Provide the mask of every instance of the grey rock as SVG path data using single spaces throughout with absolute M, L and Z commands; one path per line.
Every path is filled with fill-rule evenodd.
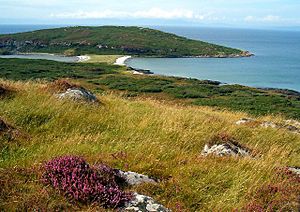
M 209 145 L 205 145 L 204 150 L 203 148 L 202 155 L 205 156 L 211 155 L 222 156 L 232 156 L 239 157 L 237 156 L 244 157 L 250 156 L 250 152 L 248 150 L 244 149 L 243 148 L 231 143 L 225 143 L 223 144 L 218 144 L 210 146 Z
M 288 125 L 291 125 L 296 127 L 299 128 L 300 128 L 300 122 L 293 120 L 287 120 L 284 122 Z
M 64 93 L 59 94 L 56 96 L 60 99 L 68 99 L 76 101 L 94 102 L 96 102 L 98 101 L 95 95 L 89 91 L 83 88 L 70 88 Z
M 134 192 L 133 199 L 129 202 L 127 203 L 123 209 L 120 210 L 123 211 L 129 211 L 148 212 L 168 212 L 172 211 L 168 209 L 154 200 L 154 199 L 148 196 L 142 195 L 135 193 Z
M 259 126 L 263 127 L 268 128 L 280 128 L 280 126 L 272 122 L 264 122 Z
M 156 181 L 150 178 L 146 175 L 138 174 L 139 173 L 128 171 L 130 172 L 126 172 L 119 170 L 119 172 L 120 176 L 126 180 L 127 184 L 132 185 L 138 185 L 144 183 L 156 183 Z
M 241 125 L 249 123 L 255 122 L 255 120 L 250 118 L 243 118 L 236 122 L 237 125 Z
M 262 127 L 267 128 L 280 129 L 284 129 L 294 133 L 300 133 L 300 122 L 292 120 L 287 120 L 283 123 L 276 123 L 269 121 L 262 122 L 258 122 L 254 119 L 247 118 L 243 118 L 236 122 L 236 125 L 241 125 L 249 123 L 257 123 Z
M 294 173 L 300 176 L 300 168 L 298 167 L 289 167 L 288 169 Z

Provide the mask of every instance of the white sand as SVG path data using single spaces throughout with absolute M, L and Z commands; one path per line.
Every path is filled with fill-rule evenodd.
M 118 58 L 114 64 L 115 65 L 125 66 L 126 64 L 125 65 L 126 60 L 130 59 L 132 57 L 130 56 L 124 56 L 119 58 Z
M 77 56 L 78 60 L 78 62 L 84 62 L 89 60 L 92 58 L 89 56 Z

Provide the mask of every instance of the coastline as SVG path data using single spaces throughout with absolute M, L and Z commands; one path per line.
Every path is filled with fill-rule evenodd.
M 133 57 L 131 56 L 123 56 L 118 58 L 117 58 L 114 64 L 114 65 L 125 66 L 126 66 L 126 63 L 125 62 L 129 59 Z
M 77 62 L 85 62 L 91 59 L 91 57 L 86 55 L 82 55 L 84 56 L 75 56 L 78 58 Z

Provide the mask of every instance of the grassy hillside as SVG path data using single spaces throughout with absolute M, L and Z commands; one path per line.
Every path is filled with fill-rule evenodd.
M 226 85 L 220 86 L 218 82 L 207 81 L 172 77 L 152 76 L 135 76 L 126 72 L 126 67 L 122 67 L 110 65 L 103 63 L 99 64 L 87 63 L 64 63 L 42 60 L 32 60 L 28 64 L 28 60 L 14 59 L 0 59 L 0 77 L 12 80 L 21 80 L 40 79 L 53 80 L 61 78 L 71 78 L 87 85 L 96 91 L 102 93 L 115 91 L 129 97 L 135 97 L 142 96 L 182 103 L 190 105 L 211 106 L 217 109 L 230 109 L 234 111 L 243 111 L 255 115 L 262 115 L 275 114 L 284 116 L 290 118 L 299 119 L 300 115 L 300 96 L 298 92 L 271 90 L 267 91 L 249 87 L 237 85 Z
M 153 197 L 174 211 L 230 211 L 235 210 L 254 211 L 256 205 L 263 205 L 265 211 L 269 209 L 288 211 L 297 211 L 297 198 L 300 191 L 299 182 L 291 180 L 280 168 L 288 166 L 300 166 L 299 157 L 300 136 L 284 130 L 268 129 L 250 126 L 238 126 L 234 124 L 237 120 L 248 115 L 241 113 L 234 113 L 226 111 L 217 111 L 212 108 L 169 104 L 159 101 L 142 98 L 130 100 L 118 95 L 104 94 L 98 96 L 102 104 L 94 105 L 59 100 L 54 97 L 47 82 L 22 82 L 0 81 L 1 86 L 12 91 L 12 95 L 4 97 L 0 100 L 0 117 L 19 131 L 15 137 L 7 137 L 0 133 L 0 210 L 10 211 L 19 210 L 68 210 L 105 211 L 96 205 L 72 204 L 52 188 L 43 186 L 40 180 L 42 163 L 60 155 L 82 155 L 90 164 L 105 163 L 113 167 L 143 173 L 161 180 L 158 185 L 141 185 L 131 189 Z M 226 157 L 203 157 L 200 153 L 206 143 L 220 133 L 233 137 L 240 143 L 252 149 L 258 155 L 257 159 Z M 259 117 L 264 120 L 281 121 L 281 117 Z
M 192 56 L 213 56 L 217 57 L 238 56 L 250 56 L 240 50 L 189 39 L 172 34 L 166 33 L 160 31 L 147 28 L 135 27 L 126 27 L 105 26 L 101 27 L 73 27 L 43 30 L 7 35 L 0 35 L 0 52 L 4 53 L 8 53 L 12 51 L 27 52 L 39 52 L 64 53 L 67 55 L 90 54 L 125 54 L 145 56 L 173 57 Z

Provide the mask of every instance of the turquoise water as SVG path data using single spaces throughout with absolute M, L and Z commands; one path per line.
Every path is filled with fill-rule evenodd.
M 217 28 L 185 27 L 151 27 L 161 30 L 185 36 L 190 38 L 202 40 L 222 45 L 248 50 L 257 55 L 251 58 L 227 59 L 192 58 L 180 59 L 144 58 L 135 58 L 126 62 L 136 68 L 149 69 L 157 74 L 180 76 L 202 79 L 218 80 L 224 83 L 233 83 L 259 87 L 285 88 L 300 91 L 300 32 L 288 31 L 278 31 L 256 30 Z M 58 26 L 32 25 L 0 25 L 0 34 L 21 32 L 47 28 L 60 27 Z
M 162 58 L 135 58 L 127 61 L 127 64 L 135 68 L 148 69 L 157 74 L 189 77 L 203 79 L 217 80 L 224 83 L 248 85 L 258 87 L 266 87 L 292 89 L 300 92 L 300 32 L 286 31 L 273 31 L 255 30 L 212 28 L 156 27 L 157 29 L 182 35 L 190 38 L 197 39 L 237 48 L 248 50 L 256 55 L 255 57 L 247 58 L 227 58 L 223 59 L 207 58 L 172 58 L 168 59 Z

